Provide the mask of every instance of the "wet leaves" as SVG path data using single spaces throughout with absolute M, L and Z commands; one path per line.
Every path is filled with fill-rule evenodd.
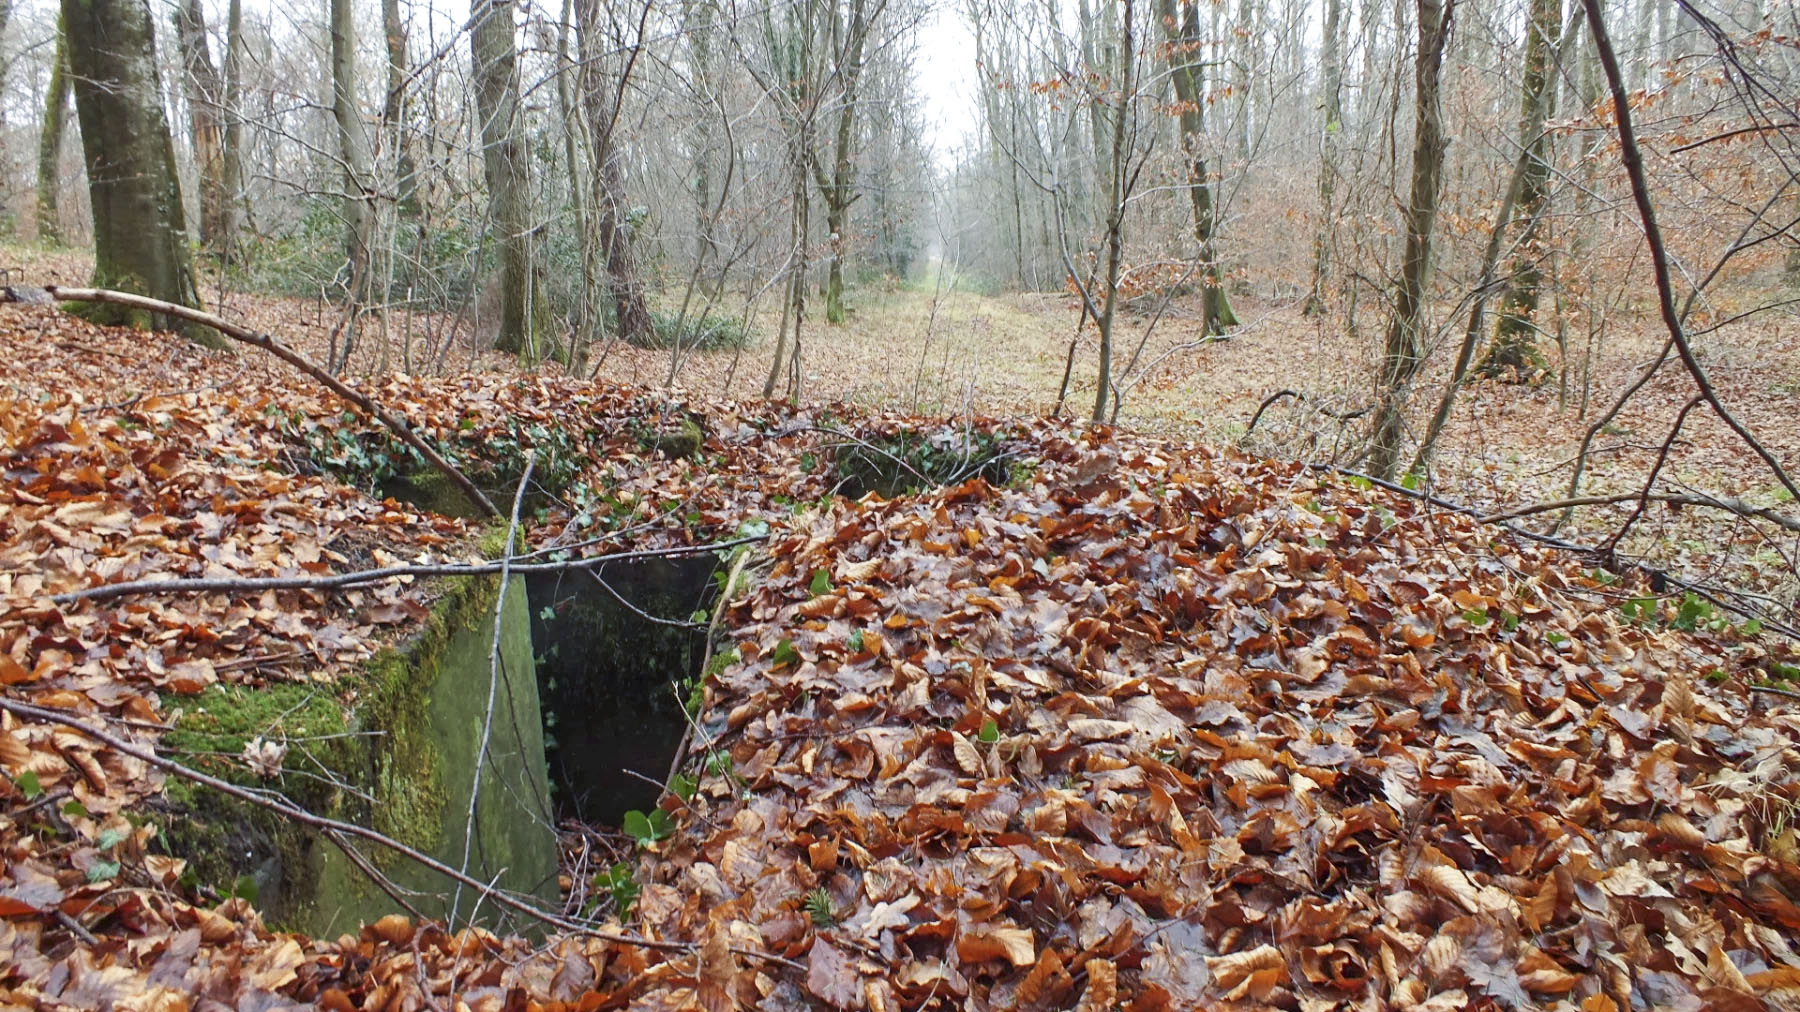
M 902 500 L 832 501 L 817 422 L 769 405 L 710 405 L 703 461 L 665 460 L 637 445 L 628 424 L 666 405 L 644 392 L 542 378 L 439 380 L 393 377 L 381 394 L 423 431 L 472 447 L 517 421 L 579 420 L 590 498 L 551 505 L 532 521 L 531 546 L 556 549 L 608 532 L 617 546 L 717 540 L 754 521 L 770 532 L 767 568 L 739 586 L 721 622 L 737 658 L 705 683 L 706 750 L 686 772 L 683 803 L 642 816 L 655 850 L 636 870 L 633 930 L 694 946 L 660 951 L 577 935 L 534 944 L 389 917 L 335 942 L 271 933 L 242 899 L 204 910 L 178 892 L 179 861 L 154 853 L 153 830 L 126 817 L 162 775 L 65 729 L 0 717 L 1 998 L 74 1002 L 184 995 L 240 1006 L 299 1001 L 335 1008 L 448 1005 L 484 1008 L 920 1008 L 1747 1007 L 1800 994 L 1800 882 L 1791 829 L 1800 788 L 1800 719 L 1705 675 L 1793 661 L 1784 645 L 1632 621 L 1616 605 L 1646 590 L 1595 578 L 1590 564 L 1501 540 L 1463 518 L 1283 465 L 1204 449 L 1035 424 L 1006 433 L 1034 472 L 1008 489 L 974 480 Z M 425 588 L 399 582 L 346 594 L 169 595 L 57 605 L 50 593 L 149 576 L 307 574 L 467 552 L 463 524 L 383 502 L 293 466 L 286 427 L 341 422 L 341 408 L 253 365 L 94 331 L 83 339 L 102 363 L 13 335 L 4 349 L 40 386 L 0 403 L 0 684 L 9 697 L 81 715 L 149 747 L 170 707 L 215 681 L 331 677 L 408 623 Z M 255 770 L 280 771 L 282 742 L 271 736 L 240 757 Z M 80 326 L 44 312 L 42 327 Z

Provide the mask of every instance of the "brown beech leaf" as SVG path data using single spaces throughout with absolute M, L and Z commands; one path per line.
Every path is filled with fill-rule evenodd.
M 858 1009 L 862 1007 L 863 991 L 861 978 L 854 965 L 846 956 L 823 937 L 816 937 L 808 953 L 808 968 L 806 976 L 806 988 L 816 997 L 827 1003 L 828 1007 L 844 1009 Z
M 1247 951 L 1216 957 L 1209 957 L 1204 961 L 1220 988 L 1234 989 L 1250 980 L 1254 974 L 1267 972 L 1277 973 L 1271 983 L 1284 983 L 1286 979 L 1286 961 L 1278 949 L 1266 944 Z
M 959 929 L 956 940 L 958 956 L 966 963 L 975 963 L 1004 958 L 1017 967 L 1032 966 L 1036 957 L 1032 932 L 1027 928 L 994 924 L 979 924 Z

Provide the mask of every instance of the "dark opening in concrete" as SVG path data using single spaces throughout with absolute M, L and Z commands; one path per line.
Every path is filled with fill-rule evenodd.
M 528 583 L 539 690 L 545 718 L 546 752 L 559 817 L 617 826 L 627 810 L 649 810 L 655 803 L 687 724 L 681 705 L 701 676 L 706 632 L 696 613 L 713 606 L 718 590 L 714 575 L 718 562 L 711 556 L 617 562 L 592 570 L 533 576 Z

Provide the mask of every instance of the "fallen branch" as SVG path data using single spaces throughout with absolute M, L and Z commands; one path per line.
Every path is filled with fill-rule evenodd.
M 1334 464 L 1315 462 L 1305 465 L 1311 470 L 1364 480 L 1400 495 L 1431 504 L 1447 511 L 1467 516 L 1479 523 L 1494 525 L 1518 537 L 1561 550 L 1593 556 L 1609 565 L 1616 565 L 1617 555 L 1598 546 L 1583 545 L 1506 522 L 1506 518 L 1490 521 L 1478 510 L 1423 491 L 1407 488 L 1397 483 Z M 1686 580 L 1641 563 L 1633 563 L 1630 568 L 1642 571 L 1652 579 L 1694 594 L 1723 609 L 1746 619 L 1757 619 L 1766 629 L 1800 642 L 1800 630 L 1723 597 L 1732 593 L 1700 583 Z M 1636 499 L 1639 494 L 1633 493 L 1627 498 Z
M 1304 403 L 1313 403 L 1314 409 L 1341 422 L 1347 422 L 1359 418 L 1372 410 L 1371 406 L 1347 412 L 1338 412 L 1314 403 L 1305 395 L 1291 389 L 1281 389 L 1270 395 L 1262 401 L 1245 430 L 1246 437 L 1253 432 L 1265 411 L 1276 402 L 1286 397 L 1292 397 Z
M 743 537 L 719 543 L 633 551 L 557 562 L 509 564 L 505 561 L 470 564 L 425 564 L 396 566 L 317 577 L 150 579 L 107 584 L 50 596 L 53 603 L 66 604 L 84 600 L 102 600 L 149 593 L 259 592 L 269 590 L 338 590 L 404 577 L 487 575 L 503 572 L 520 573 L 557 572 L 595 568 L 611 562 L 698 554 L 766 540 L 767 534 Z
M 1653 205 L 1632 120 L 1630 102 L 1603 15 L 1600 0 L 1582 0 L 1595 50 L 1609 86 L 1621 148 L 1621 154 L 1650 253 L 1660 314 L 1680 358 L 1706 403 L 1713 409 L 1713 413 L 1762 459 L 1789 494 L 1800 500 L 1800 487 L 1761 441 L 1724 404 L 1694 352 L 1675 305 L 1668 256 Z
M 210 313 L 143 296 L 106 289 L 46 286 L 45 291 L 57 300 L 108 303 L 175 317 L 211 328 L 232 339 L 267 351 L 303 372 L 374 418 L 414 449 L 428 462 L 450 480 L 489 517 L 500 517 L 499 510 L 471 480 L 412 430 L 404 420 L 388 412 L 373 400 L 342 381 L 297 351 L 283 344 L 270 335 L 249 330 Z
M 368 827 L 317 815 L 282 796 L 269 796 L 205 774 L 82 723 L 75 714 L 0 698 L 0 709 L 21 717 L 62 725 L 104 745 L 171 774 L 273 812 L 320 831 L 336 841 L 336 834 L 368 840 L 463 885 L 491 894 L 498 903 L 552 927 L 613 942 L 661 950 L 692 951 L 694 943 L 656 940 L 596 929 L 542 910 L 503 891 L 495 890 L 424 853 Z
M 470 798 L 467 807 L 462 856 L 458 870 L 466 874 L 473 851 L 477 811 L 479 803 L 483 769 L 489 752 L 495 707 L 501 675 L 503 634 L 505 626 L 503 619 L 509 585 L 520 512 L 535 466 L 536 450 L 526 452 L 522 474 L 516 489 L 505 537 L 493 620 L 494 625 L 490 648 L 490 677 L 479 746 L 475 756 Z M 459 883 L 454 893 L 448 922 L 454 927 L 462 898 L 462 887 Z
M 1688 494 L 1627 492 L 1614 494 L 1575 497 L 1534 504 L 1480 517 L 1481 523 L 1496 524 L 1532 515 L 1578 507 L 1645 501 L 1716 509 L 1773 523 L 1787 530 L 1800 533 L 1800 519 L 1778 513 L 1771 509 L 1752 505 L 1738 498 Z

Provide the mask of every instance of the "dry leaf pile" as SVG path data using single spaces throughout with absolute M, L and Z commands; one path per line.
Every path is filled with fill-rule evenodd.
M 0 1000 L 79 1007 L 582 1008 L 1002 1009 L 1800 1007 L 1799 718 L 1787 699 L 1744 689 L 1793 656 L 1788 645 L 1626 618 L 1619 603 L 1640 596 L 1573 560 L 1405 498 L 1210 449 L 1031 423 L 1006 434 L 1032 476 L 1004 489 L 977 479 L 901 500 L 823 501 L 837 424 L 867 433 L 914 423 L 901 417 L 799 416 L 769 405 L 695 404 L 710 424 L 704 461 L 662 460 L 637 438 L 643 420 L 675 409 L 656 394 L 555 379 L 475 376 L 388 381 L 382 399 L 441 442 L 471 452 L 521 418 L 578 429 L 588 477 L 606 500 L 553 509 L 530 532 L 534 548 L 616 533 L 602 548 L 724 539 L 746 518 L 772 522 L 765 566 L 724 616 L 735 660 L 708 683 L 692 800 L 665 799 L 678 832 L 646 849 L 626 931 L 690 946 L 664 950 L 570 934 L 539 945 L 387 918 L 352 938 L 312 940 L 269 931 L 241 899 L 208 909 L 178 887 L 179 860 L 156 853 L 153 827 L 128 817 L 162 774 L 56 725 L 0 717 Z M 52 314 L 0 314 L 0 359 L 21 366 L 0 385 L 0 675 L 6 698 L 85 715 L 110 733 L 150 748 L 168 703 L 215 680 L 328 679 L 403 628 L 423 589 L 397 582 L 348 594 L 279 591 L 53 603 L 47 595 L 135 577 L 322 573 L 467 554 L 472 526 L 383 503 L 295 465 L 295 425 L 365 425 L 255 361 L 207 357 L 161 337 L 103 332 Z

